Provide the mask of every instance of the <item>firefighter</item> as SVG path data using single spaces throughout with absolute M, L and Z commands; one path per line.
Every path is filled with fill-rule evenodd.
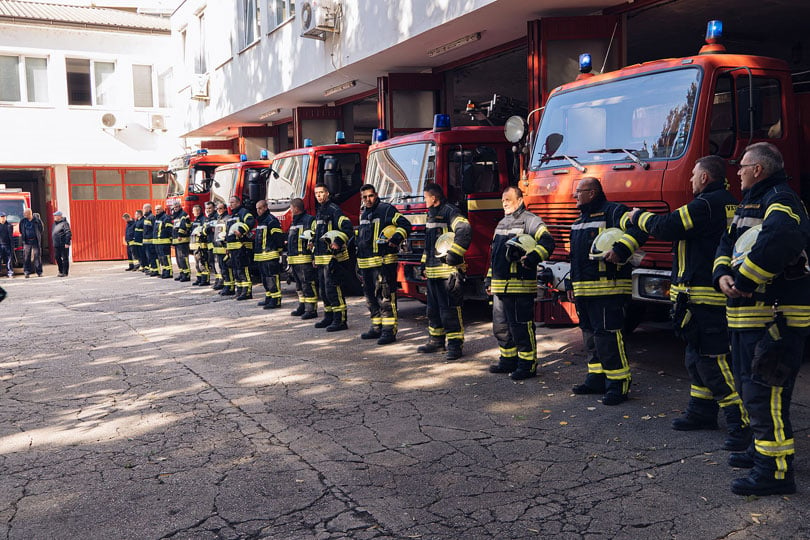
M 468 221 L 456 207 L 447 202 L 441 187 L 434 183 L 427 183 L 424 188 L 424 196 L 427 209 L 427 217 L 425 229 L 425 247 L 422 257 L 422 262 L 427 283 L 427 310 L 429 337 L 427 343 L 418 347 L 417 351 L 421 353 L 433 353 L 446 348 L 446 360 L 455 360 L 463 355 L 464 330 L 461 310 L 466 266 L 463 257 L 470 245 L 472 232 Z
M 725 296 L 713 288 L 712 271 L 715 251 L 736 210 L 737 201 L 725 188 L 725 160 L 712 154 L 696 161 L 690 181 L 695 199 L 669 214 L 657 215 L 634 208 L 629 221 L 654 237 L 673 243 L 673 258 L 670 297 L 674 301 L 672 312 L 676 334 L 686 341 L 685 364 L 690 377 L 690 401 L 683 415 L 672 422 L 673 429 L 681 431 L 708 429 L 718 429 L 717 416 L 720 409 L 724 412 L 728 433 L 724 446 L 725 450 L 743 451 L 750 445 L 751 434 L 747 415 L 736 387 L 729 360 L 729 341 L 725 307 Z
M 208 219 L 208 234 L 211 239 L 212 251 L 215 257 L 215 282 L 212 288 L 224 296 L 234 295 L 234 277 L 229 262 L 227 250 L 227 221 L 229 217 L 226 205 L 222 202 L 216 203 L 216 216 Z
M 252 282 L 249 267 L 252 259 L 253 245 L 251 234 L 256 222 L 255 217 L 243 206 L 239 197 L 233 196 L 230 200 L 230 216 L 226 224 L 227 235 L 226 240 L 228 255 L 236 289 L 235 294 L 237 301 L 252 299 Z
M 569 300 L 575 301 L 588 358 L 588 375 L 583 383 L 572 388 L 574 394 L 604 394 L 602 404 L 610 406 L 617 405 L 627 400 L 631 377 L 622 334 L 626 308 L 632 292 L 631 278 L 632 266 L 627 264 L 630 257 L 646 240 L 648 235 L 629 222 L 629 208 L 619 203 L 607 201 L 598 178 L 584 177 L 579 181 L 573 194 L 582 215 L 571 225 L 570 249 L 572 290 L 567 291 Z M 607 240 L 607 247 L 596 253 L 590 253 L 603 237 Z M 618 234 L 611 238 L 610 233 L 618 230 Z
M 491 257 L 487 280 L 487 293 L 493 296 L 493 333 L 499 345 L 499 362 L 489 367 L 491 373 L 509 373 L 513 381 L 536 377 L 537 350 L 535 337 L 534 302 L 537 295 L 537 264 L 548 258 L 553 251 L 555 244 L 542 219 L 528 211 L 523 204 L 523 193 L 517 186 L 509 186 L 502 192 L 502 203 L 505 215 L 496 227 L 491 247 Z
M 205 285 L 212 285 L 213 290 L 219 290 L 214 286 L 218 283 L 222 286 L 222 276 L 217 270 L 216 256 L 214 252 L 214 242 L 215 224 L 218 216 L 215 202 L 209 201 L 205 203 L 204 225 L 203 230 L 205 237 L 207 260 L 207 269 L 209 274 L 209 278 Z M 213 283 L 210 282 L 213 275 Z
M 192 285 L 195 286 L 204 286 L 210 284 L 209 249 L 207 241 L 206 223 L 207 219 L 203 213 L 201 205 L 194 205 L 192 208 L 192 214 L 191 231 L 189 249 L 194 256 L 196 273 L 196 278 Z
M 357 246 L 357 264 L 362 274 L 364 295 L 370 313 L 371 325 L 369 330 L 361 334 L 361 339 L 377 339 L 377 344 L 382 345 L 393 343 L 396 339 L 397 327 L 397 306 L 396 302 L 398 253 L 400 243 L 406 239 L 411 230 L 411 223 L 390 204 L 380 201 L 374 186 L 366 183 L 360 189 L 363 207 L 358 231 Z
M 342 287 L 349 278 L 348 273 L 353 271 L 350 265 L 350 257 L 348 251 L 350 241 L 354 236 L 352 223 L 343 213 L 339 206 L 331 200 L 331 195 L 326 185 L 318 182 L 313 190 L 318 203 L 314 243 L 314 261 L 320 289 L 320 295 L 324 305 L 324 318 L 315 324 L 315 328 L 325 328 L 330 332 L 347 330 L 347 307 L 343 294 Z M 335 235 L 325 236 L 335 230 Z
M 738 166 L 743 198 L 734 216 L 730 229 L 723 235 L 715 257 L 713 278 L 715 286 L 727 296 L 727 314 L 731 340 L 733 372 L 753 429 L 753 445 L 745 452 L 730 454 L 729 465 L 752 469 L 748 477 L 735 479 L 730 487 L 733 493 L 743 495 L 791 494 L 796 490 L 793 471 L 794 437 L 790 417 L 790 407 L 793 389 L 801 362 L 804 344 L 810 322 L 810 276 L 807 269 L 807 254 L 810 247 L 810 221 L 800 197 L 789 187 L 781 154 L 773 144 L 761 142 L 747 146 Z
M 157 277 L 161 274 L 158 273 L 157 254 L 154 242 L 154 225 L 155 217 L 153 213 L 151 204 L 143 204 L 143 240 L 145 257 L 147 264 L 145 272 L 148 276 Z
M 280 222 L 268 209 L 267 203 L 264 199 L 256 202 L 256 211 L 258 216 L 253 244 L 253 260 L 258 264 L 263 286 L 265 290 L 265 298 L 257 304 L 265 309 L 281 308 L 281 292 L 279 275 L 281 271 L 280 260 L 284 239 Z
M 288 232 L 287 247 L 287 261 L 295 284 L 299 302 L 297 308 L 290 313 L 291 316 L 299 316 L 304 320 L 317 318 L 318 288 L 312 253 L 308 246 L 314 237 L 315 217 L 306 213 L 303 200 L 299 198 L 293 198 L 290 205 L 293 218 Z
M 156 205 L 155 209 L 154 234 L 153 242 L 158 258 L 158 269 L 160 277 L 164 279 L 172 278 L 173 274 L 173 268 L 171 258 L 171 246 L 173 231 L 173 221 L 170 215 L 164 210 L 162 205 Z
M 126 224 L 125 229 L 124 242 L 127 248 L 128 266 L 124 271 L 130 271 L 137 270 L 137 262 L 134 251 L 135 221 L 129 213 L 123 213 L 122 218 Z
M 179 202 L 175 202 L 173 206 L 172 221 L 172 241 L 175 251 L 175 258 L 177 262 L 179 273 L 175 280 L 181 282 L 186 282 L 191 281 L 190 274 L 189 258 L 190 248 L 191 221 L 188 215 L 183 209 Z
M 134 225 L 134 242 L 133 247 L 135 255 L 137 268 L 134 270 L 139 270 L 143 272 L 147 272 L 147 266 L 143 243 L 143 223 L 144 219 L 142 210 L 136 210 L 134 217 L 135 224 Z

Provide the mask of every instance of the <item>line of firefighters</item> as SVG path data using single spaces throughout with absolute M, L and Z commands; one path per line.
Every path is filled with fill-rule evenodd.
M 728 432 L 723 448 L 730 451 L 729 466 L 752 469 L 749 476 L 732 481 L 732 492 L 744 495 L 795 493 L 793 462 L 795 450 L 789 407 L 810 321 L 810 288 L 806 249 L 810 244 L 810 221 L 798 196 L 788 185 L 779 150 L 766 142 L 748 146 L 739 166 L 744 198 L 740 205 L 727 190 L 724 159 L 711 155 L 697 161 L 690 180 L 695 200 L 669 214 L 655 214 L 607 200 L 598 178 L 581 178 L 573 194 L 581 214 L 570 229 L 571 266 L 569 300 L 575 301 L 587 354 L 588 373 L 583 383 L 572 388 L 573 394 L 603 394 L 603 405 L 618 405 L 628 399 L 631 376 L 622 335 L 626 309 L 631 296 L 631 258 L 650 235 L 673 242 L 672 294 L 674 330 L 686 341 L 685 363 L 691 380 L 690 401 L 683 415 L 672 422 L 675 430 L 718 429 L 717 412 L 723 410 Z M 314 325 L 330 332 L 348 329 L 343 289 L 354 274 L 349 250 L 355 250 L 372 326 L 359 337 L 384 345 L 395 342 L 397 333 L 396 282 L 397 253 L 412 229 L 409 221 L 388 203 L 379 200 L 373 185 L 361 187 L 363 208 L 357 233 L 322 183 L 315 187 L 317 216 L 306 215 L 302 199 L 291 200 L 293 219 L 286 241 L 287 259 L 300 301 L 291 315 L 314 320 L 320 295 L 325 317 Z M 193 249 L 197 267 L 196 285 L 208 285 L 213 274 L 213 289 L 241 300 L 252 299 L 251 261 L 258 263 L 266 296 L 260 303 L 266 310 L 280 307 L 280 262 L 285 243 L 280 224 L 260 200 L 255 218 L 233 197 L 229 214 L 223 203 L 194 208 L 192 220 L 177 204 L 171 217 L 158 206 L 154 215 L 149 204 L 132 219 L 125 213 L 131 267 L 157 277 L 172 278 L 170 246 L 174 245 L 181 281 L 190 281 L 189 254 Z M 554 252 L 555 242 L 540 218 L 526 210 L 520 189 L 511 185 L 501 195 L 505 215 L 493 234 L 487 289 L 493 300 L 493 332 L 499 347 L 499 360 L 488 369 L 521 380 L 536 376 L 537 356 L 534 317 L 538 265 Z M 448 361 L 462 357 L 464 333 L 461 308 L 465 266 L 464 257 L 472 239 L 470 224 L 435 183 L 423 186 L 427 210 L 423 262 L 427 288 L 428 341 L 416 349 L 423 354 L 445 351 Z

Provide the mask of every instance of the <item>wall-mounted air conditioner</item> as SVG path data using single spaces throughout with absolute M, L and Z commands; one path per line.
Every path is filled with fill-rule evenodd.
M 149 118 L 150 131 L 167 131 L 166 120 L 164 116 L 159 114 L 152 114 Z
M 204 100 L 209 99 L 208 88 L 208 74 L 193 74 L 191 78 L 191 99 Z
M 339 5 L 323 0 L 306 0 L 301 3 L 300 13 L 301 29 L 301 36 L 307 38 L 323 40 L 330 34 L 338 31 L 337 24 Z

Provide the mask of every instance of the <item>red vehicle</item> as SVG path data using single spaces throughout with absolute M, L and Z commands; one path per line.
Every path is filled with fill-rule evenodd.
M 5 185 L 0 185 L 0 211 L 4 212 L 7 217 L 7 221 L 13 225 L 13 239 L 14 243 L 13 260 L 13 266 L 22 267 L 23 248 L 20 236 L 19 227 L 19 223 L 23 217 L 24 209 L 31 209 L 31 194 L 18 188 L 6 188 Z
M 284 231 L 288 230 L 292 217 L 289 205 L 291 199 L 299 197 L 303 199 L 307 213 L 314 215 L 316 210 L 314 187 L 316 183 L 326 183 L 334 200 L 356 227 L 359 221 L 360 203 L 359 189 L 363 184 L 363 173 L 366 164 L 367 144 L 352 143 L 304 147 L 276 154 L 272 160 L 272 172 L 266 181 L 266 197 L 270 211 L 278 218 Z M 336 140 L 344 140 L 340 131 Z
M 175 202 L 179 201 L 186 212 L 191 214 L 191 208 L 196 204 L 203 204 L 209 200 L 211 184 L 215 169 L 222 164 L 240 162 L 240 154 L 226 154 L 208 155 L 207 150 L 203 149 L 193 153 L 177 157 L 171 161 L 167 170 L 161 172 L 169 175 L 165 203 L 167 208 L 171 208 Z
M 369 149 L 366 182 L 374 185 L 381 199 L 394 205 L 412 222 L 413 229 L 400 254 L 398 277 L 400 295 L 426 301 L 426 283 L 420 274 L 421 257 L 424 249 L 426 210 L 423 195 L 424 184 L 434 181 L 443 188 L 449 202 L 455 205 L 468 217 L 473 233 L 472 243 L 465 256 L 468 279 L 465 287 L 465 297 L 486 299 L 484 281 L 489 263 L 489 250 L 495 227 L 503 215 L 501 196 L 503 188 L 517 183 L 515 157 L 501 127 L 478 126 L 450 127 L 448 115 L 437 115 L 433 130 L 400 136 L 385 141 L 381 130 L 375 131 L 375 141 Z
M 545 322 L 575 322 L 575 311 L 561 293 L 568 270 L 570 227 L 579 214 L 572 196 L 576 183 L 584 176 L 600 177 L 608 199 L 662 213 L 672 211 L 693 199 L 689 179 L 696 159 L 712 153 L 728 159 L 727 180 L 739 197 L 736 165 L 748 144 L 759 141 L 772 142 L 783 153 L 787 174 L 794 179 L 796 191 L 801 174 L 808 172 L 807 149 L 799 120 L 810 111 L 810 95 L 794 95 L 790 66 L 782 60 L 746 55 L 725 54 L 725 48 L 717 42 L 719 21 L 711 21 L 706 44 L 697 56 L 653 61 L 594 76 L 583 76 L 550 92 L 528 162 L 528 187 L 524 189 L 528 209 L 542 217 L 555 239 L 556 247 L 549 269 L 549 301 L 537 316 Z M 641 248 L 647 254 L 633 274 L 633 299 L 640 301 L 669 303 L 671 244 L 653 239 Z
M 272 161 L 267 158 L 267 151 L 262 151 L 262 160 L 248 161 L 245 155 L 241 156 L 241 161 L 220 166 L 215 169 L 210 189 L 210 196 L 209 200 L 215 203 L 224 202 L 227 206 L 231 197 L 235 196 L 241 198 L 243 206 L 256 216 L 256 202 L 265 198 L 266 182 L 272 171 L 271 167 Z

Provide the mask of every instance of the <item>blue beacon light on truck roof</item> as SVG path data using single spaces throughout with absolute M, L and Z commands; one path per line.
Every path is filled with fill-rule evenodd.
M 435 114 L 434 117 L 433 131 L 438 132 L 450 130 L 452 126 L 451 125 L 450 116 L 446 114 Z

